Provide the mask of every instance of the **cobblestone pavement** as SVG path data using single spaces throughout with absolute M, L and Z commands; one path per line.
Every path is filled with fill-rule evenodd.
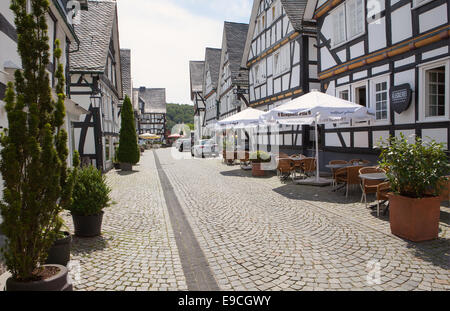
M 331 193 L 330 187 L 320 188 L 281 183 L 273 174 L 268 177 L 258 178 L 251 177 L 251 172 L 239 170 L 239 166 L 226 166 L 218 160 L 193 159 L 175 160 L 171 155 L 172 150 L 157 150 L 158 156 L 210 265 L 219 286 L 224 290 L 450 290 L 450 208 L 441 207 L 440 239 L 430 242 L 412 243 L 391 235 L 387 217 L 379 217 L 360 202 L 360 191 L 356 189 L 348 199 L 340 193 Z M 377 266 L 380 272 L 377 279 Z
M 281 183 L 275 175 L 253 179 L 251 172 L 239 170 L 239 166 L 226 166 L 217 159 L 191 159 L 188 153 L 181 154 L 169 148 L 155 151 L 196 239 L 210 267 L 210 271 L 221 290 L 450 290 L 450 208 L 442 206 L 440 238 L 436 241 L 421 243 L 411 243 L 391 235 L 387 217 L 379 217 L 359 202 L 360 192 L 356 190 L 347 200 L 341 193 L 332 193 L 329 187 L 319 188 Z M 102 238 L 87 239 L 75 238 L 72 253 L 72 265 L 71 274 L 77 290 L 186 290 L 190 275 L 185 276 L 152 151 L 146 151 L 136 172 L 124 175 L 115 171 L 108 173 L 106 178 L 113 189 L 112 195 L 117 204 L 105 210 Z M 73 233 L 71 217 L 66 215 L 66 219 Z M 177 156 L 183 155 L 187 159 L 180 160 L 173 158 L 172 153 Z
M 162 190 L 156 169 L 153 154 L 148 150 L 141 158 L 140 165 L 134 167 L 132 173 L 123 173 L 119 171 L 112 171 L 107 174 L 107 181 L 113 190 L 111 195 L 116 204 L 106 209 L 103 221 L 102 236 L 98 238 L 74 238 L 72 249 L 70 268 L 75 290 L 119 290 L 123 291 L 134 290 L 186 290 L 187 288 Z M 67 213 L 64 217 L 73 234 L 72 219 Z

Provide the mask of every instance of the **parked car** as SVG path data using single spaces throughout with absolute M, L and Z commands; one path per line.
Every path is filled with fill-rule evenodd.
M 191 149 L 191 141 L 192 140 L 188 139 L 181 138 L 177 140 L 175 144 L 175 147 L 179 152 L 188 151 Z
M 213 140 L 209 139 L 207 140 L 201 140 L 196 144 L 192 147 L 191 152 L 192 156 L 196 157 L 200 157 L 204 158 L 206 156 L 217 156 L 218 154 L 218 146 Z

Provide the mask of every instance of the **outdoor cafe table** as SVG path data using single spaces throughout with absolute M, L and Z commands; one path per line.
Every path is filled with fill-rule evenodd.
M 360 174 L 359 176 L 361 179 L 374 180 L 384 181 L 388 179 L 386 174 L 384 173 L 367 173 L 365 174 Z M 383 213 L 385 215 L 387 211 L 389 208 L 389 203 L 386 207 L 386 208 Z M 372 209 L 373 209 L 378 206 L 376 204 L 374 205 L 368 206 Z M 387 199 L 380 203 L 382 204 L 386 203 Z

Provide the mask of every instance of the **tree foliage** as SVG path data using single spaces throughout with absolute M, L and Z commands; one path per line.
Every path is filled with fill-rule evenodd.
M 73 203 L 69 208 L 72 214 L 72 215 L 87 216 L 99 215 L 105 207 L 109 206 L 110 202 L 110 195 L 111 190 L 107 184 L 105 175 L 102 175 L 101 171 L 91 165 L 83 168 L 77 172 L 73 192 Z
M 439 196 L 442 190 L 440 186 L 442 179 L 449 171 L 449 164 L 444 145 L 433 140 L 428 143 L 423 142 L 420 137 L 415 137 L 415 143 L 410 144 L 402 133 L 399 137 L 390 137 L 388 141 L 387 147 L 382 147 L 380 166 L 387 171 L 387 175 L 391 185 L 392 190 L 397 194 L 414 198 L 422 198 L 431 195 Z M 383 141 L 382 145 L 387 145 Z
M 177 124 L 192 124 L 193 126 L 194 120 L 194 107 L 191 105 L 169 104 L 167 104 L 167 112 L 166 119 L 167 117 L 167 122 L 166 126 L 169 131 Z
M 72 180 L 67 168 L 67 133 L 62 127 L 65 115 L 64 70 L 59 60 L 62 53 L 57 40 L 54 53 L 57 63 L 55 75 L 57 100 L 52 99 L 49 76 L 46 69 L 49 64 L 49 48 L 46 18 L 49 7 L 49 0 L 31 0 L 31 11 L 27 12 L 27 0 L 11 0 L 11 9 L 14 13 L 18 39 L 18 52 L 22 61 L 22 70 L 15 71 L 15 83 L 9 83 L 5 99 L 9 128 L 3 131 L 0 141 L 2 147 L 0 165 L 0 171 L 4 180 L 3 199 L 0 206 L 3 219 L 2 230 L 7 239 L 3 252 L 6 265 L 16 280 L 33 280 L 40 264 L 44 263 L 50 248 L 61 225 L 61 220 L 58 216 L 59 212 L 71 204 L 72 190 Z
M 130 99 L 126 95 L 122 109 L 121 118 L 121 126 L 119 142 L 119 146 L 117 152 L 117 158 L 119 162 L 124 163 L 128 163 L 135 164 L 139 162 L 140 158 L 140 151 L 138 146 L 135 122 L 133 110 Z

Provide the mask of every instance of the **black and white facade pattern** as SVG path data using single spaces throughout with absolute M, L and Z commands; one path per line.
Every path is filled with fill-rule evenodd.
M 401 132 L 412 140 L 414 135 L 444 143 L 448 146 L 450 142 L 450 39 L 450 0 L 360 0 L 330 1 L 308 1 L 307 17 L 317 20 L 319 44 L 319 75 L 322 91 L 335 96 L 349 100 L 373 109 L 376 114 L 376 121 L 353 124 L 330 125 L 322 129 L 322 150 L 329 155 L 344 152 L 359 155 L 378 154 L 375 148 L 380 140 L 392 136 L 399 136 Z
M 104 171 L 110 170 L 113 166 L 113 161 L 115 150 L 114 145 L 118 144 L 120 127 L 120 109 L 123 92 L 119 38 L 117 14 L 117 5 L 115 1 L 103 0 L 99 1 L 89 1 L 89 10 L 81 13 L 81 24 L 75 27 L 76 34 L 80 39 L 80 46 L 72 46 L 70 69 L 71 73 L 70 82 L 70 96 L 84 108 L 90 112 L 82 116 L 82 121 L 74 123 L 73 134 L 76 138 L 75 147 L 79 152 L 83 163 L 89 163 Z
M 205 119 L 205 105 L 203 97 L 203 81 L 205 62 L 203 61 L 189 61 L 191 99 L 194 105 L 194 132 L 195 142 L 202 138 L 203 134 L 203 130 Z
M 243 80 L 247 80 L 248 70 L 241 70 L 241 63 L 248 31 L 248 24 L 225 22 L 223 34 L 218 83 L 217 87 L 218 115 L 219 121 L 239 112 L 247 107 L 246 98 L 238 95 L 237 92 L 248 93 L 246 84 L 242 84 Z
M 316 32 L 315 22 L 305 21 L 303 16 L 305 11 L 307 1 L 255 0 L 253 6 L 248 34 L 241 66 L 249 69 L 249 98 L 251 107 L 266 111 L 285 103 L 308 92 L 312 89 L 320 89 L 320 84 L 317 76 L 318 64 Z M 306 149 L 312 148 L 314 136 L 309 134 L 309 126 L 281 126 L 277 135 L 260 135 L 258 143 L 265 145 L 276 145 L 280 148 L 289 149 Z

